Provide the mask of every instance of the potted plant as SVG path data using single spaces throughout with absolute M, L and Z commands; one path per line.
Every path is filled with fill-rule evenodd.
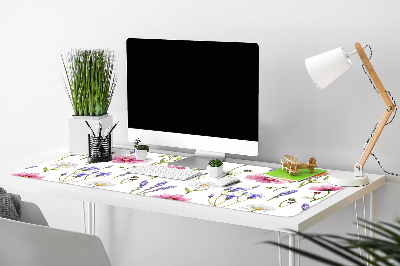
M 140 141 L 140 139 L 136 139 L 135 142 L 134 146 L 135 148 L 135 155 L 137 160 L 145 160 L 147 156 L 147 152 L 149 151 L 149 146 L 147 145 L 139 145 Z
M 92 50 L 73 49 L 61 56 L 66 76 L 66 81 L 62 77 L 62 82 L 71 103 L 74 113 L 69 122 L 69 136 L 70 152 L 87 152 L 88 148 L 87 139 L 87 126 L 83 120 L 87 120 L 93 129 L 100 122 L 104 129 L 113 125 L 112 117 L 107 113 L 115 88 L 118 77 L 116 73 L 115 53 L 109 49 L 105 50 L 100 49 Z
M 213 159 L 208 162 L 207 171 L 210 177 L 218 177 L 222 175 L 223 169 L 223 164 L 221 160 L 217 159 Z

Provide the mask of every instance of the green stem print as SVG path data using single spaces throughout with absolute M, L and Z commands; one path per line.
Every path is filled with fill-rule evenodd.
M 247 165 L 241 165 L 232 169 L 227 172 L 223 172 L 223 174 L 217 179 L 220 179 L 224 177 L 230 177 L 235 176 L 241 173 L 242 172 L 234 173 L 234 170 L 238 169 L 242 167 L 244 167 Z M 246 172 L 250 170 L 248 170 L 243 170 L 243 172 Z
M 314 201 L 321 200 L 324 198 L 326 198 L 330 193 L 330 191 L 325 191 L 328 193 L 326 194 L 325 195 L 321 197 L 316 197 L 321 194 L 321 192 L 315 191 L 314 193 L 313 191 L 313 196 L 311 197 L 304 197 L 302 198 L 309 199 L 310 201 L 310 203 Z
M 122 184 L 130 183 L 130 182 L 138 180 L 140 178 L 137 176 L 130 176 L 132 177 L 128 177 L 124 179 L 119 183 Z
M 271 192 L 274 192 L 281 189 L 286 189 L 289 187 L 265 187 L 268 189 L 275 189 Z
M 300 183 L 298 188 L 296 189 L 299 189 L 304 186 L 311 184 L 320 183 L 326 183 L 326 179 L 327 181 L 329 177 L 325 175 L 327 174 L 325 173 L 324 173 L 317 176 L 310 177 L 304 180 Z M 320 180 L 322 179 L 323 181 Z
M 289 199 L 282 201 L 279 205 L 279 207 L 286 207 L 294 203 L 296 203 L 296 199 L 292 198 L 289 198 Z
M 181 156 L 169 155 L 159 155 L 160 160 L 157 162 L 152 163 L 151 165 L 156 165 L 165 163 L 169 163 L 181 160 L 182 158 Z
M 131 182 L 139 179 L 139 177 L 135 175 L 133 175 L 135 174 L 129 171 L 126 172 L 121 174 L 113 177 L 112 179 L 113 179 L 123 176 L 132 175 L 134 176 L 127 177 L 120 182 L 120 184 L 130 183 Z M 122 166 L 118 167 L 123 169 L 124 170 L 131 169 L 134 167 L 125 167 Z
M 212 194 L 208 196 L 208 203 L 213 206 L 225 207 L 233 205 L 250 199 L 260 198 L 265 197 L 261 194 L 254 194 L 247 192 L 260 186 L 259 185 L 251 188 L 250 188 L 235 187 L 235 188 L 232 187 L 224 189 L 225 190 L 220 193 L 220 195 L 216 196 Z M 236 198 L 236 201 L 232 199 Z M 225 205 L 224 206 L 225 203 L 230 203 Z
M 288 195 L 298 192 L 298 190 L 288 190 L 290 191 L 286 191 L 279 194 L 275 196 L 274 196 L 268 200 L 266 201 L 269 201 L 276 198 L 280 198 L 279 197 Z

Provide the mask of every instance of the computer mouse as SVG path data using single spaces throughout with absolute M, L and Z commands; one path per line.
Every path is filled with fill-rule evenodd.
M 221 187 L 230 185 L 240 182 L 240 179 L 236 178 L 229 177 L 229 178 L 227 177 L 225 178 L 219 179 L 214 181 L 217 185 Z

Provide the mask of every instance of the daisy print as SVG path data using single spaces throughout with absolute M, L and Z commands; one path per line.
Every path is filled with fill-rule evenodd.
M 188 189 L 190 188 L 185 187 L 186 194 L 191 193 L 189 192 L 199 191 L 203 191 L 205 190 L 219 187 L 216 183 L 212 182 L 200 181 L 196 182 L 192 182 L 189 186 L 196 188 L 192 190 Z
M 247 204 L 245 205 L 237 207 L 239 208 L 247 211 L 254 212 L 267 212 L 275 210 L 275 208 L 269 205 L 261 204 Z
M 77 163 L 67 162 L 58 162 L 50 164 L 51 167 L 54 168 L 75 168 L 79 165 Z
M 86 182 L 85 184 L 93 187 L 111 187 L 116 185 L 112 183 L 107 181 L 88 181 L 90 182 Z

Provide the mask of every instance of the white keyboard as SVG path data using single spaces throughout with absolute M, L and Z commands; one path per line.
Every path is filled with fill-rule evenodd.
M 162 177 L 171 179 L 180 180 L 186 180 L 197 177 L 202 175 L 203 174 L 199 171 L 194 171 L 190 169 L 186 169 L 170 168 L 165 166 L 145 165 L 141 165 L 129 170 L 131 171 L 130 172 L 137 174 L 141 174 L 146 175 Z

